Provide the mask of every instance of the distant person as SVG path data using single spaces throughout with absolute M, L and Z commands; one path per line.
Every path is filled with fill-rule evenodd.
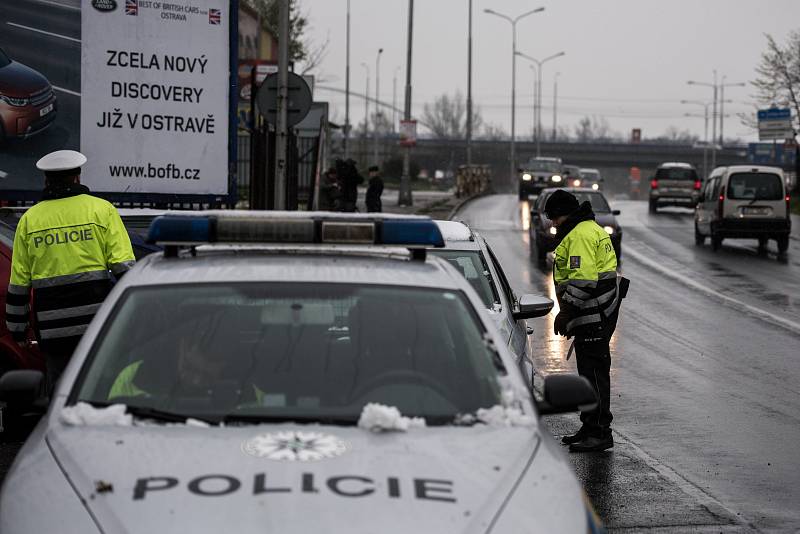
M 381 197 L 384 187 L 383 181 L 380 175 L 380 171 L 378 166 L 372 166 L 368 168 L 369 175 L 368 188 L 366 192 L 366 196 L 365 201 L 367 212 L 382 212 L 382 204 Z
M 130 239 L 115 207 L 107 201 L 90 195 L 89 189 L 80 183 L 81 166 L 87 161 L 83 154 L 69 150 L 60 150 L 44 156 L 35 165 L 45 173 L 45 186 L 41 201 L 26 211 L 21 217 L 15 232 L 10 280 L 8 287 L 6 317 L 8 329 L 20 345 L 27 343 L 25 337 L 31 300 L 30 293 L 33 288 L 33 308 L 36 315 L 35 334 L 45 355 L 47 379 L 46 389 L 49 393 L 68 362 L 82 335 L 112 287 L 111 273 L 118 278 L 133 266 L 135 260 Z
M 558 189 L 546 200 L 545 213 L 557 230 L 556 238 L 559 243 L 555 249 L 553 275 L 560 310 L 554 322 L 554 333 L 575 338 L 573 344 L 576 355 L 578 373 L 590 381 L 598 397 L 598 404 L 594 409 L 580 412 L 582 426 L 576 434 L 562 437 L 562 442 L 569 445 L 572 452 L 602 451 L 614 446 L 610 425 L 613 418 L 610 408 L 610 373 L 611 359 L 609 342 L 616 326 L 620 302 L 627 292 L 628 280 L 622 277 L 618 284 L 616 255 L 608 234 L 595 222 L 595 215 L 588 200 L 580 204 L 574 194 Z
M 341 203 L 339 211 L 354 212 L 357 210 L 358 191 L 358 186 L 362 184 L 364 180 L 362 176 L 358 172 L 355 161 L 351 159 L 343 160 L 340 159 L 336 161 L 336 171 L 341 187 Z
M 322 178 L 319 189 L 319 196 L 318 209 L 324 211 L 338 211 L 342 196 L 341 187 L 335 168 L 331 166 L 325 173 Z

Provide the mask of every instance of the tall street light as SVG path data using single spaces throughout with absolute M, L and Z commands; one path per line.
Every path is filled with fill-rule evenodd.
M 529 67 L 531 69 L 533 76 L 533 101 L 532 124 L 532 137 L 535 142 L 536 139 L 537 110 L 538 93 L 537 80 L 537 68 L 535 64 L 530 64 Z
M 365 69 L 366 73 L 365 90 L 364 96 L 365 112 L 365 125 L 364 134 L 365 140 L 368 136 L 369 124 L 369 93 L 370 69 L 368 64 L 364 62 L 361 62 L 361 66 Z M 364 150 L 365 155 L 366 154 L 368 149 Z
M 699 105 L 704 108 L 704 131 L 703 162 L 703 180 L 708 176 L 707 160 L 708 140 L 708 123 L 709 115 L 708 110 L 712 102 L 707 102 L 692 100 L 681 100 L 681 104 L 690 104 Z M 685 116 L 696 116 L 692 114 L 685 114 Z
M 714 80 L 713 83 L 699 82 L 691 80 L 687 81 L 688 85 L 706 86 L 712 88 L 713 92 L 713 99 L 712 103 L 713 107 L 712 116 L 712 139 L 716 140 L 717 105 L 718 97 L 718 92 L 717 71 L 713 69 L 713 76 Z M 711 165 L 712 171 L 716 166 L 716 142 L 712 146 L 712 154 Z
M 345 160 L 349 158 L 349 144 L 350 122 L 349 118 L 350 104 L 350 0 L 347 0 L 346 29 L 346 59 L 345 92 L 345 114 L 344 137 L 344 150 Z
M 730 83 L 726 84 L 725 82 L 726 76 L 723 76 L 720 85 L 720 120 L 719 143 L 722 147 L 724 143 L 723 134 L 723 120 L 725 116 L 723 111 L 724 107 L 723 105 L 726 101 L 724 99 L 724 87 L 744 87 L 747 85 L 742 82 Z
M 398 67 L 395 67 L 393 78 L 392 110 L 392 133 L 396 133 L 397 129 L 397 74 L 400 69 L 399 65 Z
M 536 156 L 540 157 L 541 124 L 541 103 L 542 81 L 542 68 L 544 64 L 549 61 L 565 55 L 564 51 L 554 54 L 543 59 L 541 61 L 521 52 L 516 52 L 516 54 L 536 64 L 537 66 L 537 109 L 538 109 L 535 128 L 536 140 Z
M 553 106 L 553 127 L 551 141 L 554 142 L 556 141 L 557 129 L 557 105 L 558 83 L 558 78 L 561 73 L 557 71 L 554 76 L 554 83 Z
M 414 0 L 409 0 L 406 69 L 405 103 L 404 116 L 405 121 L 411 121 L 411 105 L 412 89 L 411 85 L 412 63 L 413 16 L 413 12 Z M 411 206 L 413 202 L 412 194 L 410 184 L 410 145 L 405 146 L 403 158 L 403 168 L 398 196 L 398 204 L 401 206 Z
M 471 167 L 472 161 L 472 98 L 472 25 L 473 1 L 469 0 L 468 5 L 468 61 L 467 84 L 467 107 L 466 130 L 466 145 L 467 165 Z
M 512 29 L 512 72 L 511 95 L 511 132 L 510 155 L 510 166 L 511 172 L 509 178 L 513 178 L 516 173 L 516 158 L 515 135 L 515 89 L 516 67 L 516 58 L 517 54 L 516 43 L 516 25 L 521 19 L 530 15 L 544 11 L 544 6 L 527 12 L 513 18 L 495 11 L 491 9 L 484 9 L 485 13 L 497 16 L 511 23 Z
M 379 101 L 380 101 L 379 92 L 380 59 L 383 52 L 383 48 L 379 48 L 376 57 L 376 78 L 375 101 L 375 111 L 376 117 L 373 130 L 373 165 L 378 165 L 378 129 Z

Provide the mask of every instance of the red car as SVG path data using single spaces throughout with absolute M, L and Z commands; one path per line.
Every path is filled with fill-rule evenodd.
M 41 74 L 35 70 L 11 59 L 0 48 L 0 142 L 5 138 L 27 138 L 48 128 L 55 119 L 57 111 L 57 100 L 52 87 L 48 80 Z
M 35 344 L 27 347 L 21 347 L 15 342 L 7 328 L 5 320 L 6 286 L 10 277 L 13 240 L 18 214 L 11 210 L 1 210 L 0 215 L 0 311 L 0 347 L 0 376 L 7 370 L 20 369 L 35 369 L 44 371 L 44 358 Z M 29 340 L 34 340 L 33 330 L 29 327 L 27 334 Z

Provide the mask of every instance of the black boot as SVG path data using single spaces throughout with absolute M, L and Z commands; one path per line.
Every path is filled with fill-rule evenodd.
M 589 435 L 585 427 L 581 427 L 575 434 L 571 435 L 563 436 L 561 440 L 562 444 L 571 444 L 576 443 L 581 441 Z
M 570 445 L 569 450 L 571 452 L 599 452 L 613 447 L 614 445 L 613 438 L 610 432 L 601 436 L 587 436 L 582 440 Z

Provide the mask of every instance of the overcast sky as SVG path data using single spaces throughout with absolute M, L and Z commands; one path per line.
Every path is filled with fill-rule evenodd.
M 566 55 L 545 64 L 543 71 L 543 128 L 552 128 L 553 88 L 554 73 L 558 72 L 558 124 L 573 127 L 583 115 L 605 116 L 613 129 L 629 135 L 630 128 L 641 127 L 644 137 L 658 136 L 672 125 L 703 136 L 703 118 L 684 117 L 685 112 L 702 114 L 703 107 L 680 104 L 681 99 L 711 100 L 712 88 L 686 85 L 688 80 L 712 82 L 714 69 L 729 82 L 748 82 L 754 78 L 754 69 L 765 46 L 765 32 L 783 41 L 790 30 L 800 28 L 800 0 L 561 0 L 557 1 L 473 0 L 473 95 L 485 121 L 510 129 L 511 57 L 511 23 L 483 12 L 486 7 L 513 17 L 543 5 L 546 11 L 528 16 L 517 24 L 518 50 L 539 59 L 564 51 Z M 443 93 L 466 92 L 468 0 L 415 0 L 412 84 L 414 113 L 419 116 L 423 105 Z M 397 71 L 397 102 L 403 102 L 408 1 L 404 0 L 351 0 L 351 90 L 363 92 L 366 72 L 361 63 L 370 64 L 372 95 L 375 89 L 375 59 L 378 48 L 384 48 L 380 72 L 381 101 L 392 101 L 393 77 Z M 303 10 L 310 16 L 309 36 L 318 43 L 330 38 L 327 54 L 320 70 L 327 85 L 345 88 L 346 0 L 299 0 Z M 532 124 L 533 71 L 525 60 L 517 59 L 517 135 L 530 136 Z M 734 100 L 724 108 L 732 114 L 752 109 L 752 87 L 726 89 L 725 98 Z M 734 116 L 725 120 L 724 134 L 754 141 L 755 136 Z M 316 98 L 331 101 L 337 120 L 344 118 L 344 95 L 319 90 Z M 364 102 L 351 97 L 351 124 L 363 120 Z

